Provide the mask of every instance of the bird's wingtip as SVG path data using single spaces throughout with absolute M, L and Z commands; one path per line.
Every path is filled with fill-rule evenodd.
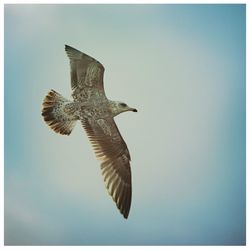
M 65 44 L 65 51 L 72 50 L 76 50 L 76 49 L 69 45 Z

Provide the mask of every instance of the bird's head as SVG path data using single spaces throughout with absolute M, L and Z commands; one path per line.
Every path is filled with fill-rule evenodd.
M 114 116 L 119 114 L 123 112 L 130 111 L 137 112 L 137 109 L 129 107 L 126 103 L 117 101 L 116 102 L 112 102 L 111 109 L 112 107 L 112 111 L 114 115 Z

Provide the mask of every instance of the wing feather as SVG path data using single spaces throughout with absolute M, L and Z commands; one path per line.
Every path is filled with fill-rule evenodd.
M 93 119 L 82 119 L 82 124 L 89 138 L 97 157 L 97 158 L 101 160 L 101 169 L 105 184 L 107 189 L 109 193 L 112 197 L 115 202 L 117 207 L 126 219 L 127 218 L 130 210 L 132 194 L 131 174 L 130 161 L 130 157 L 129 152 L 127 146 L 122 137 L 113 119 L 114 118 L 107 118 L 105 125 L 110 127 L 111 135 L 106 133 L 99 123 Z
M 65 50 L 70 60 L 71 76 L 71 87 L 73 91 L 72 97 L 76 100 L 88 100 L 91 96 L 96 95 L 102 96 L 106 98 L 103 86 L 103 82 L 104 68 L 102 64 L 93 58 L 82 52 L 72 47 L 65 45 Z

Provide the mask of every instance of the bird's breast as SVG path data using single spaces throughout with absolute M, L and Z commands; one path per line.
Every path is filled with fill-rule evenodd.
M 84 117 L 92 118 L 96 119 L 101 118 L 105 118 L 110 116 L 111 115 L 110 112 L 108 105 L 105 103 L 101 103 L 101 102 L 99 103 L 88 103 L 88 105 L 82 105 L 81 108 L 81 112 Z

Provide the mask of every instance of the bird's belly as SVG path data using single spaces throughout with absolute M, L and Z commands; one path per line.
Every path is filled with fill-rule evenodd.
M 95 119 L 108 117 L 110 112 L 106 105 L 99 104 L 98 106 L 96 105 L 85 105 L 81 106 L 81 110 L 82 116 L 84 116 L 86 118 L 93 118 Z

